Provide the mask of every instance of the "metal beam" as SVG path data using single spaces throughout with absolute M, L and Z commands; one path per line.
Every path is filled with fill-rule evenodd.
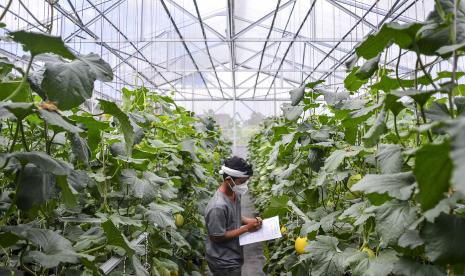
M 198 71 L 199 69 L 199 68 L 190 51 L 186 43 L 183 39 L 183 37 L 176 24 L 173 17 L 172 16 L 168 9 L 164 0 L 160 0 L 161 3 L 166 13 L 169 18 L 179 37 L 182 41 L 182 43 L 186 52 L 187 52 L 193 64 Z M 205 79 L 202 73 L 199 71 L 200 76 L 210 97 L 212 97 Z
M 273 15 L 273 17 L 275 17 L 277 12 L 278 12 L 291 4 L 296 2 L 296 0 L 291 0 L 285 3 L 281 6 L 279 6 L 280 2 L 280 0 L 278 0 L 278 2 L 277 6 L 274 11 L 272 11 L 265 15 L 242 30 L 237 33 L 232 39 L 237 40 L 237 38 L 238 38 L 252 29 Z M 273 22 L 272 25 L 274 25 Z
M 361 20 L 361 22 L 370 28 L 374 30 L 377 29 L 376 26 L 366 20 L 350 10 L 344 6 L 333 0 L 325 0 L 329 3 L 341 10 L 345 13 L 352 17 L 353 17 L 358 20 Z
M 194 15 L 172 0 L 165 0 L 175 7 L 180 10 L 185 14 L 193 19 L 198 21 L 199 19 Z M 204 24 L 205 29 L 206 28 L 213 33 L 219 38 L 223 41 L 226 39 L 223 35 L 207 24 Z
M 255 81 L 255 85 L 253 86 L 256 86 L 258 81 L 259 76 L 262 65 L 264 54 L 266 50 L 267 42 L 267 40 L 264 44 L 261 55 L 260 59 L 259 66 Z M 281 0 L 277 0 L 277 5 L 275 11 L 273 15 L 272 23 L 267 36 L 267 39 L 269 39 L 271 35 L 271 33 L 273 29 L 276 17 L 279 10 L 279 7 Z M 254 89 L 252 98 L 253 97 L 255 96 L 255 92 L 256 90 Z M 290 3 L 291 1 L 287 2 Z
M 362 21 L 370 12 L 376 5 L 380 0 L 376 0 L 368 11 L 356 22 L 342 38 L 343 39 L 349 35 Z M 315 68 L 316 69 L 324 62 L 339 45 L 339 44 L 343 42 L 340 41 L 335 45 L 333 47 L 330 51 L 326 53 L 326 55 L 322 58 Z M 303 85 L 312 74 L 314 72 L 312 72 L 302 81 L 301 85 Z
M 310 8 L 307 12 L 304 18 L 297 31 L 294 35 L 294 38 L 296 38 L 299 34 L 303 27 L 306 21 L 313 9 L 316 3 L 316 0 L 314 0 Z M 289 51 L 293 44 L 291 41 L 288 47 L 285 52 L 283 59 L 280 63 L 278 69 L 277 67 L 277 71 L 278 72 L 282 66 L 284 62 L 284 60 L 289 52 Z M 275 80 L 276 80 L 277 73 L 276 72 L 276 75 L 274 76 L 268 91 L 265 97 L 268 95 Z
M 385 16 L 388 15 L 388 17 L 395 17 L 400 20 L 407 23 L 410 23 L 419 22 L 413 18 L 406 16 L 401 13 L 396 15 L 397 14 L 393 13 L 389 14 L 389 11 L 386 10 L 381 8 L 376 7 L 371 11 L 377 14 Z M 359 1 L 347 0 L 334 0 L 340 3 L 344 4 L 361 9 L 366 10 L 367 10 L 371 7 L 367 4 L 363 3 Z
M 68 2 L 71 7 L 81 23 L 86 27 L 88 27 L 97 21 L 102 17 L 100 14 L 96 16 L 92 19 L 88 21 L 88 22 L 84 24 L 79 18 L 78 16 L 78 12 L 74 7 L 70 1 L 68 0 Z M 115 8 L 121 5 L 121 3 L 127 0 L 118 0 L 118 1 L 114 3 L 109 7 L 102 12 L 105 14 L 106 14 L 110 12 Z M 82 32 L 82 29 L 78 29 L 69 35 L 64 39 L 65 42 L 69 42 L 73 38 L 81 32 Z

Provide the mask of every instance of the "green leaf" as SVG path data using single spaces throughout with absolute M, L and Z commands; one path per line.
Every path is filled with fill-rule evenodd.
M 87 166 L 89 165 L 89 162 L 91 158 L 91 152 L 89 147 L 85 139 L 79 136 L 79 134 L 73 133 L 69 135 L 69 138 L 73 154 L 83 163 Z
M 41 251 L 31 250 L 33 251 L 28 251 L 26 256 L 30 258 L 46 268 L 52 268 L 57 266 L 61 263 L 79 263 L 79 257 L 84 257 L 93 260 L 93 257 L 76 253 L 73 248 L 70 241 L 63 237 L 58 233 L 51 230 L 33 228 L 29 226 L 20 225 L 18 226 L 13 226 L 5 227 L 7 231 L 14 233 L 16 235 L 28 240 L 33 244 L 41 248 Z
M 278 215 L 283 215 L 288 212 L 288 207 L 287 202 L 289 201 L 289 197 L 286 195 L 281 195 L 283 196 L 274 197 L 270 198 L 268 202 L 269 202 L 267 207 L 263 213 L 261 215 L 265 218 L 272 217 Z
M 113 76 L 113 71 L 110 65 L 102 59 L 97 54 L 91 53 L 90 54 L 79 56 L 79 59 L 86 63 L 91 69 L 95 74 L 97 80 L 108 82 L 113 80 L 114 74 Z
M 324 165 L 324 152 L 322 149 L 316 148 L 312 148 L 309 150 L 308 159 L 309 165 L 311 168 L 313 170 L 317 172 L 321 169 L 320 168 Z
M 88 144 L 93 154 L 97 148 L 100 143 L 101 139 L 101 131 L 105 131 L 109 126 L 108 122 L 100 121 L 95 120 L 93 117 L 89 116 L 80 116 L 74 115 L 69 117 L 73 120 L 84 125 L 86 129 L 87 139 Z
M 430 264 L 426 264 L 420 263 L 409 258 L 402 257 L 395 263 L 392 271 L 395 275 L 412 276 L 422 276 L 426 275 L 431 276 L 443 276 L 447 275 L 445 270 L 441 267 L 434 265 Z
M 104 231 L 107 238 L 107 243 L 111 245 L 117 246 L 123 248 L 130 258 L 136 253 L 135 249 L 133 247 L 126 238 L 121 232 L 113 223 L 109 218 L 108 220 L 102 223 L 101 225 Z
M 376 159 L 380 167 L 382 174 L 400 173 L 402 169 L 402 165 L 403 161 L 401 151 L 401 147 L 396 144 L 384 144 L 380 145 L 378 151 L 376 155 Z
M 5 233 L 0 233 L 0 246 L 4 248 L 7 248 L 16 244 L 20 239 L 18 236 L 10 232 L 3 232 Z
M 35 108 L 33 104 L 31 103 L 24 103 L 4 102 L 0 102 L 0 113 L 2 113 L 3 117 L 9 118 L 10 117 L 8 113 L 14 115 L 18 120 L 22 120 L 29 115 L 33 113 Z M 7 114 L 3 115 L 4 113 L 5 111 Z
M 336 150 L 332 152 L 330 156 L 326 158 L 324 167 L 325 171 L 329 172 L 334 171 L 340 166 L 346 157 L 352 157 L 358 155 L 361 150 L 362 149 L 355 149 L 353 150 Z
M 45 100 L 56 102 L 59 109 L 66 110 L 77 107 L 87 99 L 91 98 L 93 92 L 96 75 L 86 63 L 80 60 L 76 60 L 68 63 L 60 62 L 46 63 L 44 77 L 41 84 L 41 87 L 47 98 Z
M 183 210 L 183 209 L 176 205 L 165 203 L 149 203 L 149 209 L 143 208 L 146 218 L 152 223 L 161 228 L 167 228 L 169 227 L 176 228 L 174 214 L 179 212 Z
M 436 145 L 432 144 L 428 144 L 421 147 L 415 154 L 415 166 L 413 171 L 415 175 L 419 188 L 419 192 L 416 197 L 424 211 L 433 208 L 445 195 L 445 194 L 449 189 L 449 185 L 453 167 L 449 154 L 450 149 L 449 142 L 446 141 L 441 144 Z
M 53 36 L 43 33 L 39 33 L 23 31 L 18 31 L 14 32 L 10 32 L 8 36 L 11 36 L 15 42 L 22 43 L 24 51 L 29 51 L 33 57 L 34 56 L 44 53 L 53 53 L 72 60 L 76 58 L 76 57 L 65 45 L 61 37 Z
M 463 115 L 465 110 L 465 97 L 461 96 L 457 96 L 455 97 L 454 98 L 454 103 L 456 106 L 457 110 L 457 114 L 459 115 Z
M 448 108 L 446 104 L 437 102 L 438 101 L 434 101 L 429 108 L 425 110 L 425 113 L 426 117 L 432 121 L 442 121 L 450 119 L 450 114 Z
M 394 251 L 391 250 L 381 251 L 382 252 L 374 258 L 365 258 L 366 254 L 362 253 L 364 257 L 352 270 L 354 276 L 386 276 L 391 274 L 394 268 L 394 264 L 398 259 Z M 360 257 L 357 258 L 360 259 Z
M 362 138 L 362 140 L 364 143 L 365 147 L 371 147 L 375 146 L 378 142 L 380 138 L 381 135 L 385 133 L 388 130 L 384 121 L 386 116 L 386 114 L 384 110 L 382 110 L 379 114 L 373 125 L 365 134 Z
M 365 212 L 368 206 L 368 202 L 359 202 L 354 204 L 353 204 L 345 210 L 344 211 L 339 217 L 339 219 L 343 220 L 349 218 L 353 219 L 354 220 L 353 225 L 356 226 L 364 224 L 370 217 L 374 217 L 374 214 Z
M 311 258 L 313 262 L 311 273 L 311 275 L 344 275 L 345 269 L 345 259 L 350 253 L 355 251 L 355 249 L 347 248 L 343 253 L 338 247 L 338 241 L 335 237 L 327 236 L 317 236 L 315 241 L 310 241 L 306 248 L 307 253 L 302 256 L 303 259 Z
M 66 119 L 56 112 L 50 111 L 43 109 L 39 109 L 38 112 L 41 118 L 49 124 L 60 128 L 71 133 L 77 133 L 82 132 L 84 131 L 80 128 L 68 122 Z
M 441 214 L 435 221 L 434 223 L 427 222 L 424 228 L 421 232 L 421 236 L 425 241 L 425 251 L 427 256 L 431 261 L 440 263 L 455 264 L 465 262 L 465 252 L 463 249 L 465 245 L 465 236 L 462 234 L 465 233 L 465 219 L 454 215 L 445 214 Z
M 465 118 L 461 117 L 453 121 L 450 125 L 449 131 L 451 136 L 451 146 L 450 157 L 453 164 L 453 168 L 451 182 L 454 189 L 465 195 L 465 132 L 463 131 L 465 128 Z
M 399 97 L 407 96 L 411 98 L 417 103 L 421 106 L 424 106 L 431 96 L 433 94 L 437 92 L 438 91 L 424 91 L 413 89 L 408 89 L 404 91 L 398 91 L 391 93 Z
M 344 100 L 348 99 L 349 97 L 349 93 L 345 92 L 335 92 L 323 91 L 322 93 L 324 97 L 324 99 L 328 105 L 335 105 Z
M 34 152 L 16 152 L 9 155 L 12 158 L 16 158 L 23 166 L 29 163 L 35 165 L 40 168 L 45 172 L 51 173 L 57 175 L 67 175 L 71 172 L 72 168 L 70 164 L 64 161 L 57 159 L 53 158 L 45 153 L 43 152 L 38 152 L 32 151 Z
M 317 81 L 311 82 L 306 84 L 305 87 L 307 88 L 314 89 L 317 85 L 325 82 L 325 80 L 319 80 Z
M 99 100 L 101 109 L 107 114 L 114 116 L 119 121 L 120 125 L 120 129 L 124 136 L 126 147 L 126 151 L 130 157 L 131 155 L 135 137 L 135 133 L 132 125 L 127 115 L 119 109 L 117 105 L 113 102 L 108 101 L 104 100 Z
M 138 256 L 134 255 L 131 258 L 132 265 L 134 269 L 134 271 L 136 276 L 149 276 L 149 274 L 145 269 L 143 265 L 141 263 Z
M 304 110 L 302 106 L 301 105 L 293 106 L 289 103 L 286 103 L 282 105 L 281 108 L 286 119 L 292 121 L 296 120 L 301 115 Z
M 426 219 L 430 222 L 434 222 L 437 217 L 442 213 L 449 214 L 451 210 L 452 210 L 456 207 L 457 203 L 462 197 L 463 196 L 458 193 L 453 193 L 451 197 L 443 199 L 433 208 L 428 210 L 423 214 Z
M 40 205 L 46 202 L 50 199 L 54 197 L 56 193 L 55 188 L 55 179 L 53 175 L 45 172 L 38 167 L 32 164 L 27 164 L 24 168 L 18 171 L 16 181 L 16 185 L 18 185 L 17 199 L 16 203 L 19 209 L 23 211 L 27 211 L 36 205 Z
M 74 208 L 78 206 L 77 200 L 71 189 L 66 177 L 64 176 L 58 176 L 56 177 L 57 181 L 56 182 L 60 189 L 62 197 L 62 200 L 66 206 L 66 207 L 70 208 Z
M 300 103 L 301 100 L 303 99 L 305 90 L 305 86 L 303 86 L 292 90 L 289 92 L 291 99 L 291 105 L 294 106 L 295 106 Z
M 361 86 L 362 86 L 368 82 L 368 79 L 364 79 L 362 80 L 357 77 L 356 74 L 360 68 L 358 67 L 354 67 L 344 80 L 344 86 L 348 91 L 355 92 L 359 90 Z
M 399 99 L 399 97 L 392 94 L 387 94 L 385 97 L 384 104 L 386 109 L 390 110 L 394 115 L 395 116 L 397 116 L 405 107 L 402 103 L 398 101 Z
M 142 199 L 146 201 L 153 201 L 158 194 L 157 191 L 158 186 L 153 182 L 149 181 L 144 175 L 144 178 L 139 178 L 136 171 L 132 169 L 122 169 L 120 180 L 122 184 L 128 185 L 129 189 L 134 197 Z M 146 173 L 151 173 L 149 172 L 143 172 Z
M 424 241 L 421 239 L 419 231 L 415 230 L 408 230 L 399 238 L 398 245 L 405 248 L 407 248 L 414 249 L 424 244 Z
M 368 194 L 374 193 L 381 194 L 387 193 L 390 196 L 402 200 L 406 200 L 412 195 L 415 179 L 411 172 L 405 172 L 407 173 L 385 174 L 379 175 L 373 174 L 369 174 L 352 186 L 351 191 L 361 191 Z
M 0 100 L 3 100 L 12 94 L 20 84 L 21 81 L 17 80 L 19 81 L 10 81 L 0 82 Z M 29 85 L 25 84 L 22 88 L 11 100 L 13 102 L 29 102 L 30 92 L 30 90 Z
M 368 212 L 374 212 L 376 221 L 376 232 L 381 236 L 381 242 L 390 245 L 396 245 L 399 239 L 417 219 L 417 210 L 414 206 L 412 208 L 408 202 L 392 200 L 380 206 L 373 206 L 367 209 Z
M 371 59 L 375 57 L 383 51 L 392 41 L 404 49 L 410 48 L 413 42 L 414 42 L 415 36 L 418 30 L 422 25 L 418 23 L 412 23 L 400 25 L 399 23 L 392 23 L 384 24 L 378 32 L 372 35 L 370 34 L 360 45 L 356 47 L 356 51 L 357 55 L 366 59 L 367 60 Z
M 378 65 L 380 58 L 380 54 L 377 55 L 377 56 L 373 58 L 368 60 L 356 71 L 355 75 L 358 79 L 362 80 L 366 80 L 370 78 L 378 69 Z

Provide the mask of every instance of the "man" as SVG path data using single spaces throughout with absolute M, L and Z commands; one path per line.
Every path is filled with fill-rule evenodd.
M 247 182 L 249 178 L 253 174 L 252 167 L 242 158 L 235 156 L 226 160 L 224 165 L 220 173 L 223 177 L 223 181 L 209 202 L 205 212 L 205 221 L 208 232 L 208 236 L 206 240 L 206 259 L 211 272 L 215 276 L 240 276 L 243 262 L 243 251 L 239 243 L 239 236 L 247 232 L 252 232 L 261 228 L 261 218 L 249 218 L 241 216 L 241 197 L 247 190 Z

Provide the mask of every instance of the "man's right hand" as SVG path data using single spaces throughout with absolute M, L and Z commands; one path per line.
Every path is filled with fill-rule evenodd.
M 249 222 L 245 227 L 247 227 L 247 231 L 250 232 L 254 232 L 258 230 L 262 227 L 262 223 L 260 221 L 256 220 L 253 220 Z

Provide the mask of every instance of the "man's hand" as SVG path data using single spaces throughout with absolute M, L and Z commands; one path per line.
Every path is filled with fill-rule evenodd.
M 247 232 L 254 232 L 258 230 L 262 227 L 262 223 L 258 219 L 254 220 L 256 219 L 248 221 L 248 222 L 245 227 L 247 228 Z

